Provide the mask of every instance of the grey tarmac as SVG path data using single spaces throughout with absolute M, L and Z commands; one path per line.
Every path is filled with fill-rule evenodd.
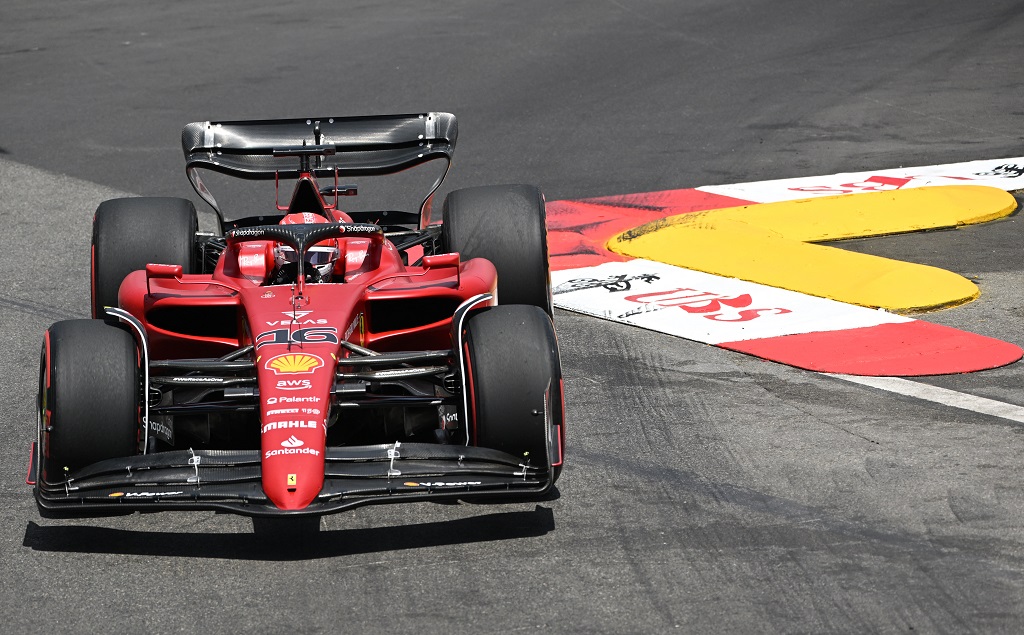
M 368 508 L 326 518 L 312 537 L 274 528 L 257 532 L 248 518 L 210 513 L 152 514 L 67 521 L 40 520 L 24 478 L 35 422 L 33 414 L 41 333 L 54 320 L 88 316 L 90 218 L 101 199 L 127 195 L 191 196 L 177 139 L 188 121 L 441 110 L 457 113 L 462 134 L 447 188 L 506 182 L 536 183 L 553 200 L 1024 155 L 1020 75 L 1024 5 L 1014 0 L 857 3 L 639 0 L 489 3 L 471 1 L 142 3 L 125 0 L 52 4 L 7 0 L 0 8 L 0 365 L 5 370 L 0 399 L 0 559 L 5 571 L 0 613 L 8 633 L 148 632 L 585 633 L 744 632 L 1019 632 L 1024 629 L 1024 424 L 802 371 L 723 350 L 565 312 L 556 313 L 568 398 L 568 460 L 555 500 L 499 506 L 422 504 Z M 941 266 L 977 278 L 984 295 L 974 304 L 921 317 L 1024 345 L 1024 230 L 1018 217 L 960 230 L 850 242 L 849 248 Z M 1024 407 L 1021 363 L 986 372 L 913 381 Z

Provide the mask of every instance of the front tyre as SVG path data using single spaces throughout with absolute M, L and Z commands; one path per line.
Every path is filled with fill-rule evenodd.
M 535 306 L 513 305 L 492 307 L 475 312 L 467 318 L 463 327 L 464 385 L 467 401 L 466 419 L 472 445 L 500 450 L 517 457 L 535 467 L 554 465 L 553 478 L 557 476 L 561 464 L 564 435 L 562 379 L 556 338 L 551 321 L 544 311 Z
M 130 456 L 138 453 L 140 392 L 138 355 L 134 338 L 127 330 L 100 320 L 69 320 L 55 323 L 45 334 L 42 348 L 38 404 L 40 412 L 41 481 L 55 483 L 63 481 L 66 473 L 105 459 Z

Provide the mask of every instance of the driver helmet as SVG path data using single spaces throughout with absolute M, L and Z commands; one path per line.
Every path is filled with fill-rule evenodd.
M 307 275 L 311 274 L 310 265 L 318 272 L 317 281 L 324 282 L 329 282 L 336 262 L 339 258 L 340 252 L 337 239 L 330 239 L 316 244 L 308 249 L 305 255 Z M 274 247 L 275 266 L 279 269 L 289 264 L 297 266 L 298 256 L 294 249 L 290 246 L 278 243 Z M 311 213 L 295 213 L 286 215 L 279 224 L 284 225 L 329 223 L 327 219 L 319 215 Z

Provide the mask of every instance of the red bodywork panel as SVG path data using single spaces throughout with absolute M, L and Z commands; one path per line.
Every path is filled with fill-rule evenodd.
M 295 285 L 264 285 L 273 270 L 272 242 L 260 241 L 228 244 L 213 274 L 166 277 L 140 270 L 128 275 L 119 289 L 119 304 L 142 322 L 148 334 L 151 359 L 217 358 L 248 344 L 254 344 L 260 403 L 262 481 L 265 494 L 281 509 L 302 509 L 314 500 L 323 486 L 326 430 L 336 372 L 349 352 L 339 345 L 344 339 L 379 352 L 451 348 L 450 326 L 453 312 L 466 298 L 490 292 L 497 303 L 495 267 L 482 258 L 461 262 L 454 255 L 429 258 L 424 266 L 406 267 L 394 246 L 387 239 L 375 246 L 371 240 L 356 237 L 338 239 L 340 254 L 331 283 L 306 283 L 299 298 Z

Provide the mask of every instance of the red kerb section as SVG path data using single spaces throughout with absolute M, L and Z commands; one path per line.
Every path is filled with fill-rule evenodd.
M 747 205 L 752 202 L 692 189 L 681 189 L 656 192 L 630 194 L 588 199 L 550 202 L 546 204 L 550 261 L 552 270 L 559 270 L 592 266 L 611 261 L 624 261 L 630 259 L 609 251 L 604 247 L 608 240 L 619 233 L 658 219 L 685 213 Z
M 847 330 L 801 334 L 755 340 L 723 343 L 717 346 L 801 368 L 822 372 L 870 376 L 915 376 L 966 373 L 1003 366 L 1021 359 L 1024 351 L 1016 345 L 944 326 L 917 320 L 912 322 L 881 325 Z

